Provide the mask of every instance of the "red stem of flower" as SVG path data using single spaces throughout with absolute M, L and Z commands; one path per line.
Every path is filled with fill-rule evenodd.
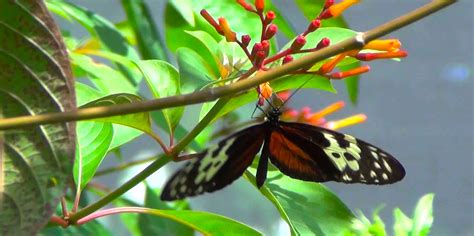
M 245 47 L 241 41 L 237 39 L 236 42 L 243 50 L 246 55 L 249 59 L 250 61 L 252 60 L 251 57 L 250 52 L 249 52 L 247 47 Z
M 290 48 L 287 49 L 282 51 L 276 54 L 271 57 L 266 59 L 263 64 L 265 65 L 275 61 L 287 55 L 291 54 L 291 52 L 292 52 Z
M 69 223 L 67 221 L 60 217 L 53 215 L 52 217 L 51 215 L 50 222 L 56 224 L 57 224 L 63 227 L 63 228 L 67 228 L 69 225 Z

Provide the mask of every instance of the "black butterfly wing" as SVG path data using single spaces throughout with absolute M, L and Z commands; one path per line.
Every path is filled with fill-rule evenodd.
M 255 156 L 259 152 L 265 137 L 265 130 L 266 126 L 259 124 L 245 129 L 234 134 L 224 139 L 214 146 L 200 153 L 196 154 L 197 157 L 188 162 L 185 166 L 176 172 L 166 184 L 161 195 L 161 200 L 174 200 L 197 195 L 207 192 L 212 192 L 221 189 L 235 180 L 238 179 L 252 162 Z
M 382 184 L 388 184 L 396 182 L 402 179 L 405 175 L 405 171 L 402 165 L 392 156 L 386 152 L 364 141 L 355 138 L 349 135 L 340 133 L 319 127 L 301 123 L 287 122 L 280 122 L 279 128 L 273 133 L 270 141 L 271 153 L 270 160 L 284 173 L 292 177 L 300 179 L 321 182 L 334 180 L 335 181 L 347 183 Z M 301 154 L 296 156 L 305 158 L 291 158 L 291 154 L 286 154 L 285 149 L 296 151 Z M 315 170 L 309 172 L 306 167 L 301 166 L 306 164 Z M 283 144 L 282 148 L 278 149 L 279 144 Z M 307 160 L 312 158 L 313 162 Z M 286 141 L 280 141 L 279 138 Z M 272 145 L 273 142 L 277 143 Z M 316 163 L 316 165 L 310 163 Z

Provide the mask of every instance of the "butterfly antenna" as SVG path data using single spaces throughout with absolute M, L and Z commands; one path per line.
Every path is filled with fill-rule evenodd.
M 312 79 L 313 78 L 311 78 L 307 80 L 303 83 L 291 94 L 290 95 L 285 101 L 281 101 L 283 102 L 280 106 L 279 108 L 283 107 L 300 89 Z
M 266 117 L 268 116 L 266 112 L 265 113 L 264 109 L 262 109 L 257 103 L 255 107 L 255 108 L 252 114 L 251 118 L 257 118 L 259 117 L 254 117 L 254 113 L 255 113 L 258 108 L 265 116 Z
M 258 107 L 259 107 L 257 103 L 255 106 L 255 108 L 252 113 L 251 118 L 253 119 L 257 117 L 254 117 L 254 115 Z

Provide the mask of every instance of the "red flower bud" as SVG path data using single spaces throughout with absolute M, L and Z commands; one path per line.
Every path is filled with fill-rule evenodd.
M 290 55 L 286 55 L 283 59 L 282 64 L 285 64 L 292 61 L 293 59 L 294 58 Z
M 247 47 L 249 44 L 251 40 L 251 39 L 250 35 L 242 35 L 241 38 L 242 43 L 244 47 Z
M 324 39 L 320 39 L 322 40 L 317 44 L 316 49 L 317 50 L 324 48 L 330 45 L 330 39 L 328 38 L 322 38 Z
M 324 9 L 326 9 L 333 5 L 334 4 L 334 0 L 326 0 L 325 4 L 324 5 Z
M 224 35 L 224 34 L 221 28 L 209 13 L 204 9 L 200 11 L 200 13 L 206 21 L 212 25 L 219 34 Z
M 322 20 L 325 19 L 332 18 L 333 16 L 330 10 L 329 9 L 325 9 L 327 10 L 322 11 L 319 16 L 318 18 Z
M 291 48 L 292 51 L 295 52 L 299 51 L 306 43 L 306 39 L 305 36 L 301 35 L 299 35 L 293 42 L 290 48 Z
M 309 33 L 314 31 L 321 27 L 321 21 L 318 19 L 316 19 L 312 21 L 311 22 L 308 27 L 306 31 L 306 33 Z
M 262 51 L 263 49 L 263 47 L 261 43 L 259 42 L 257 43 L 255 43 L 252 49 L 251 54 L 251 58 L 254 58 L 257 52 Z
M 266 14 L 265 21 L 269 23 L 275 19 L 276 17 L 276 16 L 275 12 L 271 11 L 268 11 Z
M 278 27 L 274 24 L 270 24 L 267 28 L 265 32 L 264 38 L 266 39 L 270 39 L 271 38 L 277 33 L 278 29 Z

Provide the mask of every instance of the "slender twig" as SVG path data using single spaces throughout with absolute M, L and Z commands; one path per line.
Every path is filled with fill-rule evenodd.
M 67 198 L 63 197 L 61 199 L 61 206 L 63 217 L 67 217 L 68 215 L 68 211 L 67 206 L 66 199 Z
M 81 194 L 82 186 L 81 188 L 82 183 L 82 179 L 83 161 L 83 156 L 80 150 L 79 151 L 79 156 L 78 175 L 78 179 L 76 188 L 76 192 L 72 210 L 70 211 L 73 213 L 77 211 L 79 205 Z
M 349 50 L 360 48 L 366 43 L 414 22 L 456 2 L 455 0 L 433 0 L 433 1 L 409 13 L 366 32 L 341 42 L 314 52 L 281 66 L 276 67 L 269 70 L 265 73 L 261 73 L 250 79 L 243 80 L 227 85 L 188 94 L 145 101 L 138 103 L 96 107 L 79 109 L 57 113 L 52 113 L 3 119 L 0 120 L 0 130 L 10 129 L 35 125 L 74 121 L 128 114 L 144 112 L 166 108 L 195 104 L 212 101 L 218 98 L 235 94 L 253 88 L 262 83 L 276 79 L 289 73 L 313 64 L 324 59 Z
M 158 154 L 160 155 L 155 155 L 151 157 L 140 160 L 133 161 L 125 163 L 120 164 L 109 168 L 97 171 L 95 175 L 94 174 L 95 177 L 109 174 L 115 172 L 119 171 L 135 166 L 150 162 L 155 160 L 159 158 L 163 158 L 165 156 L 162 154 Z

